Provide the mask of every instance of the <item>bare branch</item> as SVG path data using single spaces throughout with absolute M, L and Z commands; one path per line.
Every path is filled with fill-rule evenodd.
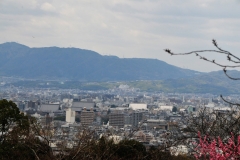
M 222 97 L 224 96 L 220 95 L 221 99 L 225 102 L 231 105 L 233 105 L 240 106 L 240 104 L 238 103 L 233 103 L 229 101 Z
M 227 73 L 227 68 L 236 68 L 240 67 L 240 65 L 234 65 L 240 63 L 240 58 L 236 56 L 228 51 L 221 49 L 218 45 L 216 40 L 214 38 L 212 41 L 213 45 L 219 50 L 200 50 L 194 51 L 183 53 L 174 53 L 169 49 L 165 49 L 165 52 L 169 53 L 171 55 L 187 55 L 196 54 L 199 58 L 203 60 L 214 64 L 218 66 L 223 68 L 224 74 L 229 78 L 233 80 L 240 80 L 240 78 L 236 78 L 231 76 L 228 74 Z M 210 60 L 207 58 L 200 55 L 202 53 L 208 53 L 206 52 L 218 53 L 227 55 L 227 60 L 230 62 L 235 63 L 232 65 L 226 65 L 219 63 L 215 60 Z

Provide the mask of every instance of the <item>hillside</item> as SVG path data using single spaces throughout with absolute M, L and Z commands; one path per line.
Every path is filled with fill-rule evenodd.
M 103 56 L 93 51 L 74 48 L 62 48 L 54 47 L 36 48 L 32 48 L 13 42 L 0 44 L 0 54 L 1 58 L 0 69 L 0 76 L 15 76 L 30 79 L 43 79 L 47 80 L 51 79 L 53 80 L 60 79 L 67 80 L 90 81 L 119 81 L 142 80 L 153 80 L 176 79 L 195 76 L 198 72 L 179 68 L 168 64 L 162 61 L 155 59 L 126 58 L 119 58 L 115 56 Z

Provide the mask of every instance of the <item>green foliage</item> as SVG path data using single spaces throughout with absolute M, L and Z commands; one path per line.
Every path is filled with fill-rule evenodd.
M 0 159 L 35 159 L 37 156 L 38 158 L 45 157 L 42 159 L 51 159 L 48 157 L 51 157 L 50 146 L 46 143 L 38 138 L 35 133 L 35 129 L 33 126 L 36 121 L 33 118 L 26 116 L 20 112 L 15 103 L 14 102 L 3 99 L 4 100 L 0 100 L 0 127 L 1 132 L 0 139 Z
M 66 120 L 66 116 L 58 116 L 54 118 L 54 120 L 65 121 Z
M 5 99 L 1 100 L 0 101 L 0 129 L 1 133 L 2 133 L 0 137 L 0 141 L 2 141 L 2 139 L 9 131 L 10 127 L 18 126 L 23 127 L 25 125 L 27 125 L 26 118 L 19 110 L 16 104 L 11 101 L 8 101 Z
M 175 105 L 172 109 L 172 112 L 177 112 L 177 107 Z
M 75 117 L 75 121 L 78 122 L 80 122 L 80 118 L 79 117 Z
M 116 153 L 117 157 L 125 159 L 134 159 L 146 156 L 146 150 L 145 146 L 141 143 L 135 140 L 130 140 L 126 139 L 121 141 L 120 142 L 117 146 L 117 148 Z
M 101 117 L 101 119 L 102 123 L 107 124 L 109 120 L 109 116 L 105 116 Z
M 113 105 L 110 106 L 110 108 L 115 108 L 119 106 L 117 106 L 113 104 Z
M 65 121 L 66 120 L 66 116 L 58 116 L 54 118 L 54 120 Z M 75 121 L 78 122 L 80 122 L 80 118 L 79 117 L 75 117 Z

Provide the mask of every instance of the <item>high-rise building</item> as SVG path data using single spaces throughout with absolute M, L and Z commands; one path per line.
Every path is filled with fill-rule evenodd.
M 110 113 L 109 116 L 109 125 L 114 127 L 123 128 L 124 126 L 124 114 L 120 112 L 113 112 L 115 113 Z
M 76 113 L 73 109 L 72 111 L 72 108 L 68 108 L 66 111 L 66 122 L 70 123 L 74 123 L 75 121 L 75 117 Z
M 129 114 L 125 114 L 124 117 L 124 124 L 127 125 L 131 125 L 131 116 Z
M 139 121 L 140 123 L 143 119 L 143 112 L 138 111 L 134 111 L 131 115 L 131 123 L 133 127 L 138 127 Z
M 86 127 L 92 124 L 94 120 L 94 112 L 92 108 L 90 111 L 85 110 L 87 109 L 85 107 L 84 109 L 81 113 L 80 119 L 82 126 Z

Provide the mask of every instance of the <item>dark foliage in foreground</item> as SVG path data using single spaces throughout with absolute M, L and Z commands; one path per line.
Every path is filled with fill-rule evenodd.
M 121 159 L 127 160 L 140 159 L 150 160 L 154 159 L 167 160 L 178 160 L 176 159 L 183 160 L 189 160 L 192 158 L 185 156 L 173 156 L 168 152 L 164 152 L 160 150 L 160 149 L 156 147 L 152 147 L 148 150 L 147 151 L 145 146 L 139 142 L 134 140 L 123 140 L 119 142 L 121 143 L 115 144 L 114 144 L 112 140 L 107 140 L 107 139 L 103 137 L 98 141 L 93 141 L 84 147 L 80 148 L 76 148 L 71 151 L 69 155 L 64 158 L 64 159 L 68 160 L 69 159 L 102 159 L 106 160 L 109 159 L 113 160 L 112 159 L 116 160 Z
M 1 130 L 0 139 L 0 159 L 29 160 L 35 159 L 40 160 L 71 160 L 77 159 L 85 160 L 94 159 L 101 160 L 99 159 L 105 160 L 109 159 L 113 160 L 124 159 L 128 160 L 137 159 L 144 159 L 148 160 L 153 159 L 167 159 L 171 160 L 178 159 L 191 159 L 184 156 L 173 156 L 168 152 L 162 152 L 162 149 L 152 147 L 148 149 L 141 143 L 137 141 L 125 139 L 116 144 L 113 140 L 103 136 L 99 139 L 96 139 L 93 132 L 85 130 L 81 132 L 75 137 L 76 142 L 73 148 L 67 147 L 67 143 L 63 141 L 57 145 L 59 150 L 55 151 L 50 147 L 49 134 L 46 127 L 45 129 L 37 123 L 36 119 L 23 114 L 19 110 L 16 106 L 16 104 L 11 101 L 4 100 L 0 100 L 0 132 Z

